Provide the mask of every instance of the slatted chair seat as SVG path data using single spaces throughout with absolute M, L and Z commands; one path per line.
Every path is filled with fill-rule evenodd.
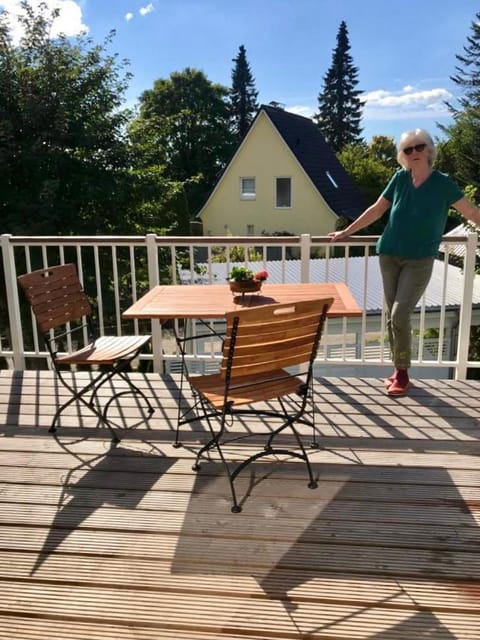
M 242 309 L 226 314 L 227 326 L 220 373 L 187 377 L 196 400 L 190 409 L 183 413 L 177 424 L 176 446 L 180 446 L 179 433 L 182 425 L 198 420 L 206 420 L 211 434 L 210 440 L 198 451 L 193 470 L 199 470 L 201 458 L 213 449 L 217 450 L 228 476 L 232 497 L 232 512 L 240 512 L 242 508 L 235 493 L 234 480 L 245 467 L 264 455 L 282 454 L 299 458 L 306 463 L 311 489 L 316 486 L 307 453 L 295 425 L 297 423 L 311 425 L 313 433 L 313 446 L 316 446 L 312 377 L 314 362 L 320 341 L 327 312 L 333 302 L 331 298 Z M 272 427 L 263 450 L 255 453 L 233 468 L 226 460 L 222 447 L 228 439 L 228 430 L 234 415 L 252 415 L 280 419 L 280 426 Z M 298 446 L 297 450 L 272 447 L 274 439 L 287 428 L 291 429 Z M 274 408 L 271 401 L 279 402 Z
M 129 359 L 133 355 L 137 354 L 140 349 L 150 341 L 150 336 L 103 336 L 98 338 L 92 343 L 72 353 L 59 355 L 55 358 L 58 365 L 84 365 L 97 366 L 102 365 L 113 366 L 117 360 Z
M 281 369 L 267 374 L 258 374 L 237 378 L 230 384 L 226 399 L 226 403 L 236 406 L 269 400 L 281 396 L 296 393 L 300 393 L 304 383 L 302 379 L 293 376 Z M 221 374 L 212 374 L 189 379 L 197 391 L 202 394 L 209 403 L 217 409 L 221 409 L 225 401 L 225 377 Z
M 151 336 L 105 336 L 97 337 L 92 318 L 92 308 L 80 281 L 74 264 L 67 264 L 34 271 L 18 277 L 18 281 L 30 304 L 39 330 L 43 337 L 55 370 L 62 384 L 71 392 L 72 396 L 57 408 L 49 430 L 55 433 L 61 413 L 76 400 L 89 408 L 110 431 L 113 441 L 118 442 L 119 438 L 108 416 L 108 410 L 113 401 L 123 395 L 132 393 L 142 397 L 146 404 L 148 415 L 153 414 L 153 407 L 141 389 L 134 385 L 126 373 L 132 360 L 138 357 L 141 351 L 150 340 Z M 87 365 L 97 370 L 96 375 L 82 388 L 78 390 L 68 381 L 63 371 L 62 367 Z M 114 376 L 120 376 L 127 384 L 127 389 L 111 395 L 103 407 L 99 405 L 98 390 Z M 78 342 L 85 344 L 78 348 L 72 347 Z

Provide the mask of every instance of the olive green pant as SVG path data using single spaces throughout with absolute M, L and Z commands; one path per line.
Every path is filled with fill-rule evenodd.
M 393 363 L 396 368 L 409 368 L 411 364 L 411 314 L 426 289 L 432 273 L 434 261 L 434 257 L 429 257 L 417 259 L 410 259 L 382 254 L 379 256 L 387 314 L 387 328 Z

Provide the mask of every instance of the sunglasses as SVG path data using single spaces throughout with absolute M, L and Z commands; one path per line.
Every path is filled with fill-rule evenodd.
M 407 155 L 411 155 L 412 154 L 414 150 L 419 153 L 423 151 L 427 146 L 427 144 L 423 143 L 422 143 L 411 146 L 409 146 L 403 149 L 403 153 Z

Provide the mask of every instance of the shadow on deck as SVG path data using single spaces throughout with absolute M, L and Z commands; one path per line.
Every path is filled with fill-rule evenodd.
M 308 490 L 305 469 L 299 462 L 284 459 L 252 464 L 237 481 L 245 510 L 239 515 L 231 514 L 229 488 L 215 457 L 196 474 L 190 469 L 195 451 L 205 437 L 202 425 L 185 431 L 183 448 L 172 448 L 178 384 L 177 378 L 135 374 L 135 378 L 155 404 L 155 414 L 146 422 L 135 400 L 124 398 L 115 411 L 122 442 L 112 448 L 106 429 L 97 428 L 93 419 L 72 407 L 55 439 L 47 431 L 58 399 L 64 393 L 49 372 L 0 372 L 0 589 L 0 637 L 7 639 L 73 638 L 78 640 L 229 639 L 307 638 L 312 639 L 447 640 L 480 638 L 480 462 L 480 383 L 418 380 L 407 398 L 387 398 L 380 379 L 318 378 L 315 387 L 321 447 L 310 455 L 319 486 Z M 260 420 L 237 423 L 235 431 L 239 439 L 227 447 L 228 455 L 238 460 L 249 453 L 267 426 Z

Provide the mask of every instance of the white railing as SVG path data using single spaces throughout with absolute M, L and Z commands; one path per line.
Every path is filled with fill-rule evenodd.
M 271 282 L 345 281 L 364 311 L 361 318 L 343 318 L 328 321 L 318 358 L 319 366 L 335 375 L 383 375 L 377 367 L 390 365 L 385 328 L 385 318 L 374 253 L 376 237 L 355 237 L 333 246 L 326 237 L 297 236 L 287 237 L 170 237 L 150 235 L 133 237 L 60 237 L 1 236 L 4 283 L 5 311 L 0 310 L 0 357 L 10 368 L 23 369 L 46 357 L 32 317 L 19 295 L 16 279 L 17 275 L 31 270 L 68 262 L 76 263 L 87 293 L 94 299 L 101 333 L 152 333 L 152 352 L 142 357 L 156 371 L 176 370 L 179 355 L 168 324 L 162 327 L 159 322 L 122 321 L 122 311 L 155 284 L 201 281 L 206 284 L 222 282 L 241 250 L 245 253 L 241 262 L 250 266 L 268 268 Z M 480 286 L 474 273 L 478 241 L 475 233 L 467 236 L 444 237 L 441 284 L 436 284 L 433 293 L 428 289 L 413 317 L 413 327 L 415 332 L 413 365 L 421 367 L 426 376 L 465 378 L 468 368 L 480 367 L 480 363 L 468 360 L 471 323 L 480 325 Z M 189 358 L 204 370 L 218 362 L 219 347 L 207 339 L 191 342 L 196 345 Z M 449 266 L 448 256 L 454 253 L 463 253 L 462 271 Z M 435 331 L 435 340 L 429 333 Z

